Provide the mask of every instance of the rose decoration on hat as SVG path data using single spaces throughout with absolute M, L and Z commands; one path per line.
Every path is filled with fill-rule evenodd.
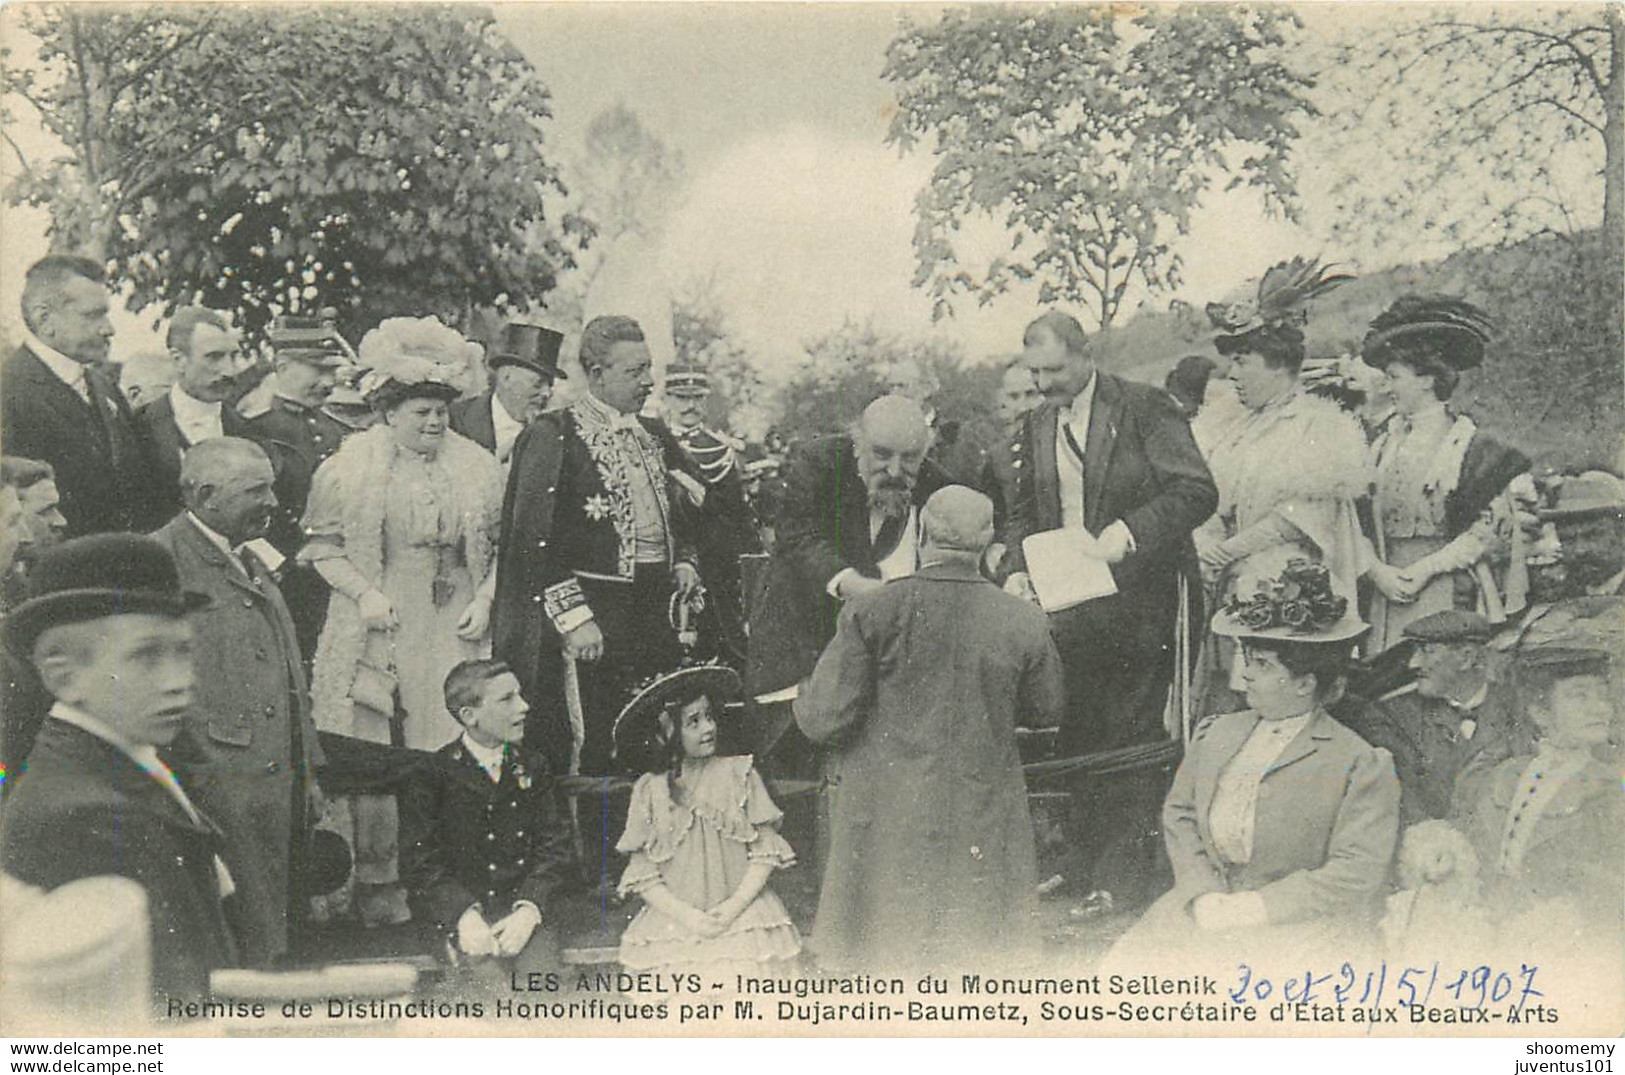
M 1234 595 L 1221 610 L 1249 631 L 1263 631 L 1278 628 L 1307 635 L 1326 630 L 1344 617 L 1348 607 L 1347 599 L 1333 592 L 1331 574 L 1325 566 L 1299 557 L 1291 560 L 1279 578 L 1260 581 L 1254 594 L 1245 599 Z

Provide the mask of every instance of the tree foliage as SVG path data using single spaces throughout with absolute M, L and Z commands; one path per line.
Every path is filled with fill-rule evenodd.
M 928 137 L 937 160 L 931 180 L 916 198 L 916 286 L 929 287 L 938 317 L 951 312 L 950 297 L 966 292 L 986 303 L 1018 280 L 1037 280 L 1042 301 L 1085 305 L 1102 328 L 1111 324 L 1129 286 L 1137 281 L 1152 290 L 1178 285 L 1181 259 L 1172 244 L 1215 181 L 1258 190 L 1269 209 L 1294 215 L 1297 191 L 1290 166 L 1298 119 L 1313 114 L 1305 95 L 1313 80 L 1286 67 L 1282 56 L 1297 17 L 1279 9 L 1208 6 L 1153 8 L 1129 19 L 1106 7 L 1064 5 L 1051 9 L 952 10 L 933 26 L 909 28 L 891 43 L 885 75 L 897 85 L 899 107 L 889 138 L 905 149 Z M 980 270 L 964 266 L 955 235 L 965 221 L 984 216 L 999 222 L 1009 235 L 1009 251 Z
M 910 339 L 881 331 L 872 324 L 847 322 L 838 329 L 805 343 L 805 365 L 783 390 L 778 429 L 791 441 L 842 431 L 877 397 L 908 382 L 937 412 L 940 420 L 959 422 L 973 441 L 987 444 L 996 431 L 993 409 L 998 372 L 997 367 L 968 365 L 959 347 L 933 340 Z
M 310 9 L 291 24 L 285 10 L 247 5 L 158 6 L 102 12 L 66 5 L 26 9 L 21 23 L 41 43 L 34 63 L 6 62 L 7 105 L 25 104 L 66 150 L 54 160 L 21 159 L 21 172 L 7 197 L 51 208 L 54 245 L 106 257 L 133 287 L 132 308 L 197 301 L 238 310 L 254 332 L 277 310 L 335 305 L 353 329 L 399 313 L 434 313 L 458 323 L 479 303 L 524 309 L 549 289 L 590 229 L 577 217 L 552 218 L 548 203 L 564 192 L 543 147 L 550 95 L 529 63 L 497 31 L 489 13 L 477 8 L 336 6 Z
M 1359 151 L 1345 154 L 1336 184 L 1341 232 L 1349 238 L 1383 239 L 1436 231 L 1460 245 L 1477 246 L 1520 239 L 1543 231 L 1570 234 L 1604 224 L 1612 235 L 1625 231 L 1625 140 L 1625 85 L 1618 56 L 1622 27 L 1618 4 L 1549 8 L 1532 5 L 1395 12 L 1393 19 L 1358 18 L 1327 71 L 1339 108 L 1333 112 L 1332 138 Z
M 709 281 L 701 281 L 672 303 L 672 323 L 676 362 L 700 367 L 710 372 L 713 388 L 709 409 L 712 420 L 725 429 L 738 434 L 761 435 L 770 423 L 771 392 L 751 355 L 733 335 L 722 307 Z

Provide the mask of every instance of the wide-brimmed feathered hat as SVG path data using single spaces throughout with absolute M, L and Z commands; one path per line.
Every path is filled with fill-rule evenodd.
M 614 721 L 612 733 L 616 761 L 631 768 L 647 768 L 661 759 L 676 729 L 662 719 L 673 702 L 688 702 L 704 694 L 718 698 L 726 704 L 741 697 L 744 689 L 739 674 L 732 668 L 714 661 L 686 666 L 656 676 L 634 689 L 632 697 Z M 720 720 L 723 713 L 714 714 Z
M 1384 369 L 1397 358 L 1419 354 L 1431 356 L 1457 370 L 1467 370 L 1482 365 L 1487 345 L 1495 333 L 1494 322 L 1486 312 L 1459 297 L 1440 294 L 1410 294 L 1401 297 L 1373 320 L 1361 346 L 1362 360 L 1375 368 Z
M 1261 580 L 1253 594 L 1247 596 L 1235 595 L 1215 614 L 1211 626 L 1215 634 L 1225 637 L 1263 639 L 1311 643 L 1345 642 L 1358 637 L 1369 629 L 1345 597 L 1335 594 L 1329 569 L 1306 559 L 1293 559 L 1278 578 Z
M 356 387 L 369 404 L 383 411 L 409 398 L 431 398 L 450 402 L 469 392 L 474 365 L 481 360 L 483 349 L 434 317 L 412 318 L 387 318 L 363 338 L 357 354 L 364 370 Z
M 1334 272 L 1335 266 L 1296 257 L 1273 265 L 1260 279 L 1255 300 L 1228 304 L 1209 303 L 1204 309 L 1217 333 L 1215 344 L 1220 353 L 1228 355 L 1253 350 L 1260 336 L 1283 335 L 1293 338 L 1299 347 L 1302 343 L 1302 328 L 1307 322 L 1307 303 L 1354 277 L 1349 273 Z

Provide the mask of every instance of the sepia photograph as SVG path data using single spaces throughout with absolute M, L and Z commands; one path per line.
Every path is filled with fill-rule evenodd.
M 8 1071 L 180 1071 L 165 1045 L 209 1047 L 210 1069 L 310 1039 L 687 1038 L 1135 1038 L 1169 1061 L 1204 1063 L 1192 1039 L 1317 1039 L 1313 1054 L 1446 1037 L 1516 1071 L 1610 1071 L 1625 1005 L 1625 15 L 1620 3 L 259 3 L 23 3 L 0 6 L 0 1012 Z M 442 1070 L 444 1052 L 285 1058 Z

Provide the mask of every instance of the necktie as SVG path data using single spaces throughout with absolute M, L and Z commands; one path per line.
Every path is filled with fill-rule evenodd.
M 874 558 L 877 562 L 883 560 L 896 550 L 904 533 L 908 518 L 907 513 L 897 516 L 890 515 L 884 516 L 874 541 Z

